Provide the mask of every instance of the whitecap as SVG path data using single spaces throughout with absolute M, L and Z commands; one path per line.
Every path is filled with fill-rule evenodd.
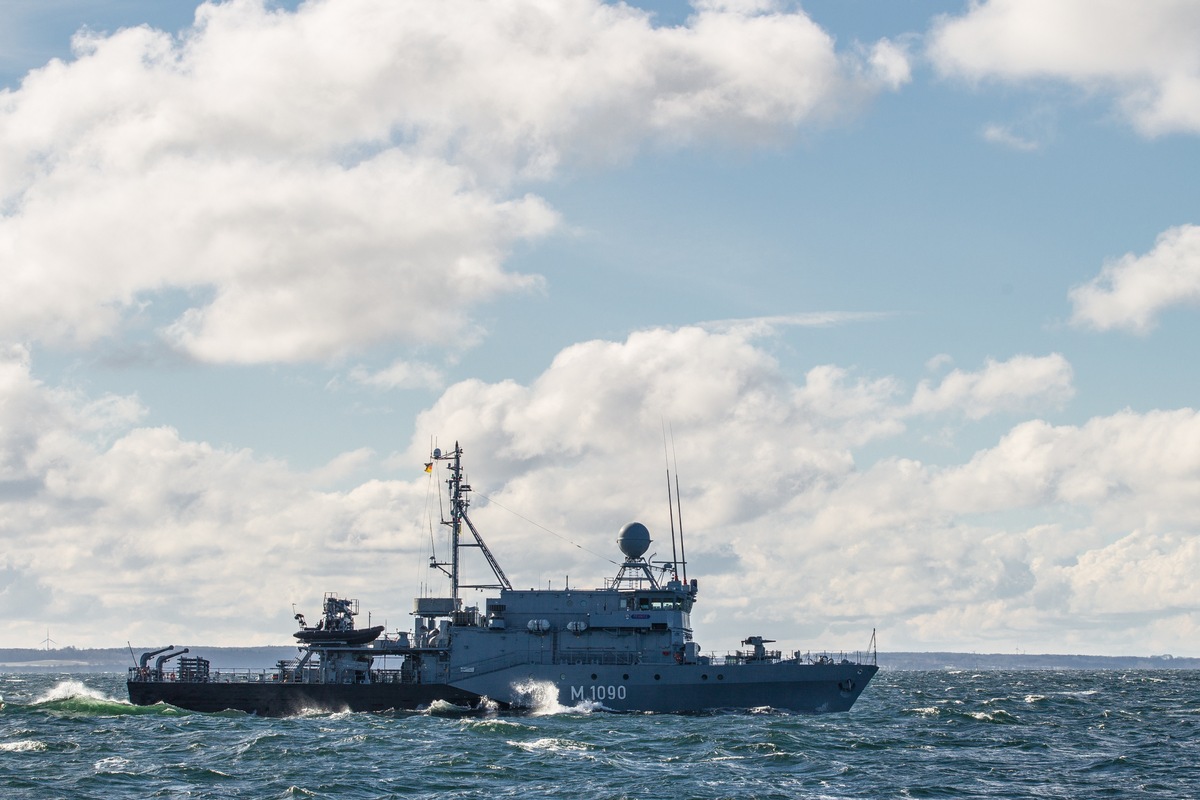
M 530 752 L 547 752 L 556 753 L 588 751 L 593 748 L 589 745 L 571 740 L 551 737 L 546 737 L 526 742 L 509 740 L 508 744 Z
M 33 705 L 39 705 L 53 702 L 80 698 L 113 703 L 130 704 L 126 700 L 115 698 L 92 688 L 77 680 L 66 680 L 57 684 L 44 694 L 33 701 Z
M 109 774 L 133 774 L 128 768 L 131 763 L 129 760 L 119 756 L 110 756 L 95 762 L 93 766 L 94 771 L 98 773 Z
M 340 718 L 344 718 L 354 713 L 347 706 L 335 711 L 331 711 L 328 707 L 305 707 L 290 716 L 301 718 L 328 717 L 332 719 Z
M 497 731 L 501 731 L 508 732 L 518 730 L 524 730 L 533 731 L 537 728 L 507 719 L 497 718 L 490 718 L 488 719 L 474 719 L 465 721 L 465 726 L 474 730 Z
M 423 710 L 423 714 L 435 716 L 458 716 L 476 713 L 476 709 L 470 706 L 462 705 L 458 705 L 442 699 L 438 699 L 431 702 L 429 706 Z
M 512 685 L 512 707 L 527 710 L 535 716 L 570 714 L 586 714 L 595 711 L 610 710 L 598 701 L 583 700 L 572 706 L 565 706 L 559 702 L 559 690 L 555 682 L 530 679 Z

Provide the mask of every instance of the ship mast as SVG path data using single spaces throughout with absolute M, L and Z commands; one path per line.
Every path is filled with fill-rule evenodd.
M 449 476 L 446 481 L 450 496 L 450 519 L 441 522 L 451 528 L 451 561 L 450 565 L 451 592 L 455 610 L 458 606 L 460 588 L 499 589 L 512 589 L 511 584 L 467 514 L 471 486 L 463 480 L 462 450 L 457 441 L 452 453 L 444 454 L 436 448 L 432 455 L 434 461 L 449 461 Z M 482 584 L 460 584 L 460 551 L 461 547 L 475 547 L 479 549 L 487 561 L 496 579 L 496 583 Z M 462 542 L 463 523 L 472 534 L 473 542 Z M 435 562 L 433 566 L 446 566 Z

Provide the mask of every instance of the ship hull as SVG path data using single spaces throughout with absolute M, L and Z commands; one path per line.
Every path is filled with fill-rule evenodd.
M 128 681 L 130 701 L 137 705 L 150 705 L 161 702 L 189 710 L 207 712 L 234 710 L 266 716 L 286 716 L 312 711 L 374 712 L 423 709 L 438 701 L 475 708 L 487 697 L 502 707 L 536 708 L 548 705 L 595 708 L 621 712 L 696 713 L 726 709 L 770 708 L 805 713 L 827 713 L 848 711 L 879 668 L 866 664 L 807 664 L 788 662 L 723 666 L 689 665 L 586 666 L 521 665 L 483 675 L 469 675 L 451 684 L 320 684 L 316 683 Z

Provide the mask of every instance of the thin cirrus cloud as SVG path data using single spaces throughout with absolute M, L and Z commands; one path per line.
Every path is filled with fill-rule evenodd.
M 1144 136 L 1200 132 L 1200 19 L 1200 7 L 1194 3 L 1164 0 L 1130 3 L 1119 0 L 1056 0 L 1053 4 L 1034 0 L 989 0 L 973 4 L 962 16 L 945 16 L 936 21 L 928 35 L 926 53 L 941 74 L 975 81 L 989 79 L 1017 82 L 1043 80 L 1064 82 L 1089 92 L 1114 95 L 1120 113 Z
M 1018 355 L 1002 363 L 989 358 L 984 369 L 978 372 L 952 371 L 935 386 L 926 380 L 918 386 L 912 400 L 911 409 L 914 414 L 938 414 L 957 411 L 969 418 L 978 420 L 998 412 L 1018 412 L 1049 407 L 1061 407 L 1074 396 L 1073 371 L 1068 361 L 1060 353 L 1042 357 Z
M 357 384 L 383 390 L 411 388 L 437 389 L 445 384 L 444 373 L 435 366 L 421 362 L 400 360 L 382 369 L 373 371 L 362 364 L 351 369 L 348 375 L 349 380 Z
M 718 320 L 699 323 L 699 327 L 717 333 L 739 333 L 749 336 L 761 335 L 765 336 L 772 335 L 781 328 L 798 327 L 828 327 L 858 322 L 866 322 L 882 320 L 894 316 L 893 312 L 867 312 L 823 311 L 821 312 L 799 312 L 791 314 Z
M 1010 128 L 999 124 L 989 124 L 983 127 L 982 136 L 984 140 L 1013 150 L 1024 152 L 1035 152 L 1041 148 L 1041 143 L 1034 139 L 1015 132 Z
M 731 4 L 704 4 L 682 27 L 655 27 L 643 10 L 586 0 L 553 3 L 415 2 L 310 3 L 292 12 L 267 9 L 260 1 L 200 5 L 194 25 L 176 36 L 145 27 L 77 36 L 71 61 L 52 61 L 0 96 L 0 251 L 16 290 L 0 299 L 0 336 L 85 346 L 118 333 L 133 314 L 148 314 L 169 343 L 196 360 L 218 363 L 298 362 L 342 357 L 382 341 L 422 344 L 431 329 L 469 331 L 471 309 L 501 295 L 538 288 L 541 279 L 505 268 L 512 247 L 544 238 L 559 227 L 559 215 L 542 198 L 516 187 L 557 176 L 565 165 L 603 164 L 626 158 L 647 141 L 675 147 L 714 140 L 754 145 L 847 114 L 860 100 L 908 81 L 906 52 L 884 40 L 865 53 L 842 55 L 826 33 L 802 13 Z M 452 288 L 460 301 L 455 319 L 439 311 L 439 326 L 430 326 L 429 309 Z M 186 300 L 183 311 L 158 301 L 168 289 Z

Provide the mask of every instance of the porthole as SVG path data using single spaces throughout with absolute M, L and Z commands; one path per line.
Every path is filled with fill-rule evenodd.
M 717 676 L 717 680 L 723 680 L 724 677 L 723 674 L 718 674 Z
M 629 678 L 629 674 L 625 673 L 627 674 L 623 674 L 623 680 L 628 680 Z
M 702 680 L 706 680 L 708 679 L 708 675 L 706 674 L 702 674 L 701 677 Z
M 596 673 L 592 673 L 591 675 L 591 679 L 595 681 L 598 677 Z
M 659 680 L 661 679 L 661 675 L 659 674 L 655 674 L 654 677 L 655 680 Z

